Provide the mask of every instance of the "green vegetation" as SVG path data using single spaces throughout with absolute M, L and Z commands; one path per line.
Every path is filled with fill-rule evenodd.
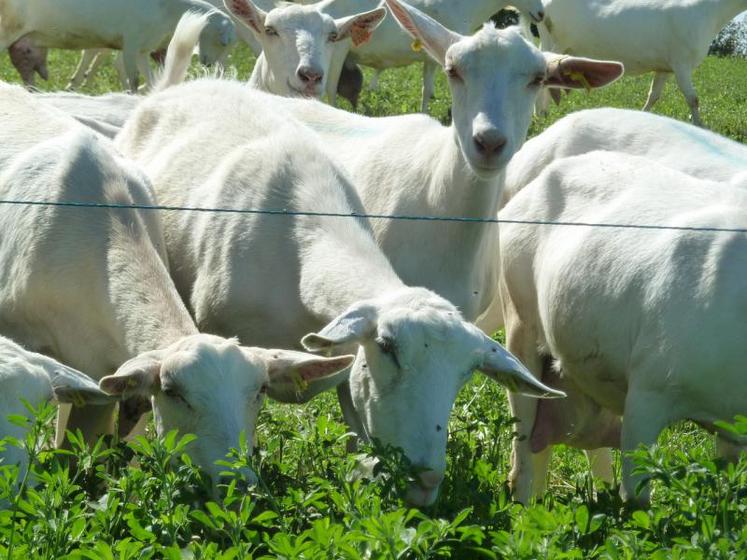
M 504 394 L 495 384 L 478 375 L 459 395 L 451 418 L 447 478 L 435 506 L 422 511 L 407 509 L 398 492 L 410 476 L 406 462 L 394 449 L 360 449 L 359 454 L 376 453 L 382 460 L 368 477 L 356 476 L 357 456 L 346 454 L 346 432 L 334 394 L 323 395 L 302 408 L 268 402 L 259 417 L 257 449 L 250 462 L 261 477 L 260 485 L 244 493 L 232 482 L 217 501 L 207 493 L 209 486 L 182 451 L 189 438 L 171 434 L 162 441 L 139 439 L 130 444 L 104 437 L 95 448 L 87 448 L 73 435 L 70 451 L 50 451 L 53 408 L 43 409 L 26 440 L 5 444 L 25 446 L 33 462 L 32 476 L 21 482 L 14 466 L 0 466 L 0 508 L 0 557 L 57 559 L 198 558 L 367 558 L 527 558 L 684 559 L 747 558 L 747 458 L 732 466 L 714 459 L 713 438 L 692 424 L 682 424 L 665 431 L 657 448 L 637 451 L 638 466 L 653 479 L 653 506 L 649 511 L 624 507 L 615 488 L 593 493 L 582 453 L 561 446 L 553 457 L 548 493 L 542 502 L 527 508 L 511 502 L 507 486 L 512 425 Z M 747 61 L 733 58 L 709 58 L 696 74 L 705 122 L 715 130 L 740 141 L 747 141 Z M 361 111 L 374 115 L 414 112 L 419 104 L 420 79 L 417 67 L 384 73 L 379 91 L 363 93 Z M 643 105 L 649 77 L 627 78 L 603 91 L 565 96 L 562 105 L 534 123 L 530 134 L 535 134 L 566 113 L 580 108 L 607 105 L 634 108 Z M 75 54 L 52 51 L 49 67 L 54 79 L 41 87 L 52 90 L 63 88 L 76 62 Z M 687 119 L 685 102 L 670 84 L 656 112 Z M 432 114 L 446 121 L 449 96 L 440 77 Z M 112 70 L 107 66 L 91 94 L 119 89 Z M 252 61 L 243 48 L 234 56 L 240 78 L 248 74 Z M 0 60 L 0 80 L 18 81 L 5 54 Z M 246 449 L 238 451 L 226 464 L 248 462 Z M 735 428 L 747 435 L 747 419 Z

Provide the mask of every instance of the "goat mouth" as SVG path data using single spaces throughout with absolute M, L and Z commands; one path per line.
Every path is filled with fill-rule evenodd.
M 301 97 L 308 98 L 318 98 L 319 95 L 315 87 L 306 89 L 300 89 L 296 87 L 291 84 L 290 80 L 287 80 L 287 85 L 293 94 Z
M 483 161 L 479 162 L 470 162 L 470 166 L 475 174 L 480 177 L 489 178 L 494 176 L 505 168 L 505 163 L 500 161 L 492 162 Z

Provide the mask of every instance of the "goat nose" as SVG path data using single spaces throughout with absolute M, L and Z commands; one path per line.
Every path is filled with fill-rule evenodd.
M 418 474 L 419 481 L 419 485 L 424 489 L 429 490 L 433 490 L 439 487 L 444 478 L 444 473 L 432 470 L 426 470 Z
M 507 142 L 506 137 L 496 130 L 490 130 L 473 134 L 473 140 L 479 153 L 486 156 L 491 156 L 500 154 Z
M 323 72 L 308 66 L 302 66 L 297 69 L 297 74 L 300 80 L 304 83 L 308 85 L 313 85 L 317 84 L 321 82 L 323 76 Z

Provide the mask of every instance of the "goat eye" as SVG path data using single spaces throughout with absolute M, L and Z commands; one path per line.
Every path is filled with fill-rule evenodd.
M 381 337 L 376 340 L 377 345 L 378 345 L 381 352 L 389 356 L 393 361 L 399 369 L 400 365 L 396 353 L 396 347 L 395 343 L 393 339 L 388 337 Z
M 269 27 L 265 27 L 264 31 L 267 36 L 277 36 L 278 34 L 277 30 L 275 28 L 271 27 L 267 26 Z
M 331 42 L 335 42 L 339 40 L 339 36 L 337 32 L 331 32 L 328 36 L 328 41 Z
M 459 80 L 461 82 L 462 78 L 458 70 L 455 66 L 451 65 L 447 66 L 445 70 L 447 75 L 450 79 Z
M 179 393 L 176 389 L 170 387 L 163 390 L 163 394 L 170 399 L 176 400 L 180 401 L 188 407 L 191 408 L 191 406 L 185 398 L 184 396 Z
M 537 87 L 542 86 L 545 80 L 545 76 L 542 74 L 538 74 L 529 82 L 528 87 Z

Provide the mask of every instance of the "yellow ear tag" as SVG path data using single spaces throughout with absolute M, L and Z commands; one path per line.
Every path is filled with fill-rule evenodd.
M 72 403 L 74 407 L 81 407 L 85 405 L 85 400 L 83 396 L 78 392 L 77 391 L 72 394 Z
M 584 74 L 580 72 L 576 71 L 577 72 L 569 72 L 565 74 L 576 82 L 580 83 L 587 91 L 590 91 L 592 88 Z
M 294 371 L 292 375 L 292 379 L 297 393 L 301 394 L 308 389 L 309 384 L 301 375 L 298 371 Z
M 411 44 L 412 51 L 419 52 L 422 50 L 422 44 L 420 40 L 419 39 L 415 39 Z

